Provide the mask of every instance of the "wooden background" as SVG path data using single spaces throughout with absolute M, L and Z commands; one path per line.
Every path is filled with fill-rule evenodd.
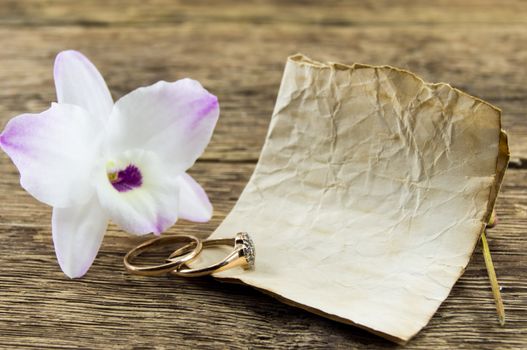
M 0 1 L 0 127 L 18 113 L 43 111 L 55 98 L 51 72 L 55 53 L 67 48 L 79 49 L 91 58 L 105 76 L 115 99 L 139 86 L 151 84 L 159 80 L 174 80 L 188 76 L 199 80 L 220 99 L 221 117 L 211 144 L 190 173 L 205 186 L 215 207 L 214 219 L 208 224 L 179 223 L 169 231 L 207 235 L 219 224 L 233 206 L 254 168 L 266 133 L 286 57 L 299 51 L 317 60 L 395 65 L 415 72 L 428 81 L 444 81 L 503 108 L 503 127 L 509 132 L 512 160 L 497 206 L 500 224 L 488 234 L 507 312 L 507 326 L 499 327 L 479 244 L 466 272 L 428 326 L 406 346 L 411 349 L 473 348 L 527 348 L 527 242 L 524 235 L 527 219 L 527 3 L 519 1 L 333 1 L 202 1 L 136 0 L 132 1 L 4 0 Z M 80 280 L 67 280 L 57 265 L 51 241 L 50 209 L 31 198 L 18 186 L 18 173 L 5 154 L 0 154 L 0 347 L 71 348 L 293 348 L 395 348 L 394 344 L 356 328 L 340 324 L 285 305 L 248 287 L 224 284 L 205 278 L 192 281 L 166 277 L 140 277 L 126 274 L 121 263 L 124 253 L 138 242 L 111 225 L 97 259 L 88 274 Z

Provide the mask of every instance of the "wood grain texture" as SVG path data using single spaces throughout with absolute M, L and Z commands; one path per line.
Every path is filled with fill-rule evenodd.
M 4 0 L 4 10 L 0 15 L 0 23 L 8 25 L 64 25 L 75 24 L 95 26 L 124 25 L 153 25 L 189 22 L 221 22 L 267 24 L 287 23 L 296 25 L 351 26 L 400 25 L 416 24 L 421 25 L 447 25 L 461 23 L 484 25 L 491 23 L 496 24 L 527 23 L 525 15 L 526 4 L 520 0 L 505 0 L 499 2 L 500 6 L 494 1 L 467 0 L 462 2 L 454 0 L 441 0 L 430 2 L 422 2 L 410 0 L 397 1 L 383 0 L 366 1 L 358 0 L 328 0 L 321 4 L 315 0 L 278 0 L 254 1 L 232 0 L 225 1 L 203 0 L 88 0 L 74 2 L 67 0 L 32 0 L 28 1 Z
M 220 98 L 221 118 L 210 146 L 191 172 L 204 186 L 215 207 L 214 219 L 206 224 L 180 222 L 168 232 L 198 234 L 204 237 L 214 229 L 229 212 L 249 178 L 264 140 L 287 55 L 300 51 L 319 60 L 395 65 L 414 71 L 428 81 L 445 81 L 504 109 L 503 125 L 509 133 L 515 169 L 508 170 L 498 202 L 499 226 L 487 232 L 507 312 L 507 326 L 499 327 L 479 245 L 466 271 L 428 326 L 406 346 L 411 349 L 511 349 L 527 347 L 527 244 L 524 237 L 527 220 L 527 120 L 525 116 L 527 88 L 527 3 L 519 1 L 477 1 L 395 2 L 329 1 L 320 6 L 317 2 L 278 1 L 249 3 L 244 1 L 114 1 L 1 1 L 0 5 L 0 126 L 17 113 L 42 111 L 55 99 L 52 78 L 53 56 L 59 51 L 70 47 L 83 51 L 100 67 L 116 98 L 141 85 L 188 76 L 198 79 Z M 19 187 L 17 171 L 4 154 L 0 155 L 0 265 L 0 348 L 256 348 L 393 348 L 397 346 L 361 330 L 334 322 L 282 304 L 248 287 L 220 283 L 211 279 L 184 280 L 166 277 L 142 277 L 126 274 L 121 263 L 122 256 L 139 241 L 111 225 L 95 264 L 82 280 L 67 280 L 57 266 L 51 241 L 49 208 L 36 202 Z

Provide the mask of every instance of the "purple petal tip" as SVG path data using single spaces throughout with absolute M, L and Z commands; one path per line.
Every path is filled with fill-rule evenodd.
M 5 129 L 0 135 L 0 146 L 7 154 L 11 150 L 15 150 L 21 152 L 28 152 L 22 144 L 16 142 L 16 137 L 23 134 L 24 130 L 16 125 L 13 125 L 13 123 L 9 123 Z
M 4 133 L 1 133 L 0 136 L 0 147 L 2 147 L 3 148 L 6 143 L 6 141 L 7 141 L 5 136 Z
M 209 116 L 213 116 L 215 115 L 214 111 L 218 109 L 219 105 L 218 99 L 215 95 L 210 94 L 194 102 L 196 106 L 196 112 L 195 117 L 192 124 L 192 127 L 196 127 L 202 120 Z
M 172 221 L 162 217 L 158 217 L 154 227 L 153 232 L 155 235 L 159 235 L 167 229 L 171 225 Z

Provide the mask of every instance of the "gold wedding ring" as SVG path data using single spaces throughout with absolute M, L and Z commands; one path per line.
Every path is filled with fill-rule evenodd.
M 151 239 L 137 246 L 127 253 L 123 260 L 125 266 L 128 271 L 135 274 L 151 276 L 163 275 L 175 269 L 180 265 L 195 259 L 202 250 L 203 244 L 199 238 L 189 235 L 168 235 Z M 176 258 L 171 259 L 163 264 L 157 265 L 136 265 L 132 264 L 133 260 L 142 253 L 152 247 L 170 243 L 186 243 L 185 252 Z
M 128 271 L 135 274 L 151 276 L 162 275 L 168 273 L 178 276 L 189 277 L 195 277 L 208 275 L 236 267 L 241 267 L 244 269 L 250 269 L 254 268 L 255 262 L 255 249 L 253 241 L 248 234 L 244 232 L 239 232 L 234 238 L 214 239 L 202 241 L 198 238 L 190 235 L 172 235 L 157 237 L 149 240 L 139 245 L 127 253 L 123 260 L 125 266 Z M 187 243 L 183 247 L 176 250 L 165 260 L 165 263 L 157 265 L 135 265 L 131 262 L 142 253 L 157 245 L 160 246 L 170 243 Z M 196 259 L 205 247 L 221 246 L 225 245 L 233 247 L 233 251 L 227 255 L 224 259 L 212 265 L 198 268 L 190 268 L 188 264 Z
M 244 232 L 240 232 L 233 238 L 219 239 L 215 239 L 203 241 L 203 248 L 223 245 L 232 246 L 234 249 L 226 258 L 212 265 L 194 269 L 188 267 L 188 263 L 192 262 L 197 256 L 179 265 L 169 273 L 177 276 L 190 277 L 196 277 L 208 275 L 236 267 L 241 267 L 245 269 L 250 269 L 254 268 L 255 262 L 255 249 L 253 241 L 248 234 Z M 180 261 L 182 254 L 187 254 L 189 246 L 186 246 L 177 250 L 168 257 L 167 261 Z

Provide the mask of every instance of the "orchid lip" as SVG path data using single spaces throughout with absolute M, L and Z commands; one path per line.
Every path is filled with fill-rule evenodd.
M 141 172 L 138 167 L 130 163 L 125 169 L 114 172 L 108 173 L 108 178 L 114 188 L 119 192 L 127 192 L 132 190 L 141 186 L 143 182 L 143 178 Z

